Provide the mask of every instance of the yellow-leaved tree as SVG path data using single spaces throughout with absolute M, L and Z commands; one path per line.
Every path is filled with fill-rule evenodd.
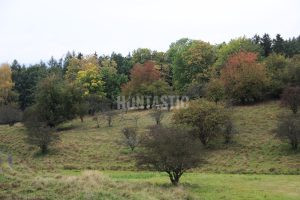
M 14 85 L 12 79 L 12 73 L 9 65 L 5 63 L 0 66 L 0 105 L 4 105 L 9 103 L 13 95 L 12 88 Z
M 97 58 L 94 56 L 87 56 L 80 59 L 76 58 L 72 58 L 69 65 L 65 76 L 68 81 L 72 83 L 76 84 L 81 87 L 84 91 L 84 96 L 93 95 L 101 96 L 101 97 L 105 95 L 104 92 L 104 82 L 103 82 L 99 64 Z

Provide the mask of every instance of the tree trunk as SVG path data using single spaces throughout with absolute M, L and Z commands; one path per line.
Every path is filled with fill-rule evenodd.
M 172 184 L 172 185 L 177 186 L 179 182 L 179 180 L 182 174 L 182 172 L 167 172 L 169 175 L 170 180 Z
M 204 146 L 207 146 L 208 140 L 208 138 L 202 135 L 199 135 L 199 138 L 201 142 Z

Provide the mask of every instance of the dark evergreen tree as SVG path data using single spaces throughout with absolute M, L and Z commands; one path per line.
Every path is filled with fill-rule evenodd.
M 284 50 L 285 48 L 285 53 L 287 57 L 292 57 L 297 54 L 300 54 L 300 37 L 299 35 L 296 39 L 295 37 L 289 39 L 285 41 Z
M 12 65 L 12 79 L 14 83 L 13 91 L 14 90 L 17 94 L 18 92 L 18 103 L 20 107 L 21 110 L 25 110 L 25 108 L 33 104 L 34 102 L 34 95 L 38 81 L 45 77 L 47 74 L 47 68 L 45 64 L 44 63 L 33 65 L 25 68 L 24 64 L 21 68 L 20 64 L 16 61 L 15 60 Z
M 259 35 L 257 34 L 256 33 L 252 39 L 252 42 L 256 44 L 260 44 L 261 39 Z
M 63 75 L 63 71 L 62 62 L 61 58 L 58 62 L 53 56 L 52 56 L 48 62 L 48 69 L 49 73 L 54 73 L 61 76 Z
M 266 57 L 271 53 L 272 53 L 272 41 L 269 35 L 270 34 L 266 34 L 266 32 L 261 39 L 260 45 L 261 45 L 264 51 L 263 55 Z
M 273 39 L 273 47 L 272 47 L 274 52 L 278 54 L 284 54 L 284 40 L 281 36 L 280 34 L 277 34 L 275 39 Z

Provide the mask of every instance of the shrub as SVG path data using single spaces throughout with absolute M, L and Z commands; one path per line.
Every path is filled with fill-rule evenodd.
M 284 90 L 281 99 L 281 104 L 287 107 L 292 110 L 293 113 L 296 114 L 298 110 L 298 108 L 300 104 L 300 87 L 298 86 L 294 87 L 288 87 L 285 89 Z
M 11 105 L 5 105 L 0 107 L 0 124 L 7 124 L 11 126 L 12 126 L 16 123 L 21 121 L 22 119 L 22 114 L 20 110 L 19 110 L 15 107 Z
M 277 130 L 277 137 L 278 137 L 284 141 L 288 140 L 292 148 L 292 149 L 296 150 L 300 141 L 300 115 L 298 114 L 290 114 L 286 115 L 282 115 L 280 116 Z
M 200 146 L 197 139 L 196 141 L 191 135 L 191 134 L 184 130 L 179 128 L 168 128 L 160 126 L 153 126 L 148 133 L 141 144 L 142 150 L 138 153 L 137 157 L 137 165 L 140 167 L 145 167 L 159 171 L 166 172 L 169 176 L 170 180 L 173 185 L 177 185 L 181 176 L 186 170 L 199 166 L 202 160 L 200 155 L 201 153 Z
M 242 103 L 242 104 L 246 103 L 255 102 L 262 99 L 264 96 L 264 92 L 268 85 L 268 80 L 265 66 L 262 64 L 257 62 L 257 54 L 248 52 L 240 52 L 233 55 L 228 59 L 226 66 L 222 69 L 221 74 L 221 78 L 224 83 L 226 94 L 228 97 L 238 103 Z
M 173 118 L 176 124 L 184 124 L 189 125 L 195 129 L 195 131 L 203 145 L 207 145 L 210 140 L 217 136 L 220 131 L 221 126 L 223 125 L 226 119 L 228 119 L 228 115 L 223 105 L 216 105 L 215 103 L 203 100 L 194 100 L 196 101 L 191 101 L 188 108 L 178 109 L 180 110 L 175 111 Z
M 132 151 L 133 151 L 138 144 L 139 142 L 137 136 L 137 132 L 136 128 L 130 127 L 126 127 L 122 129 L 122 132 L 124 136 L 124 143 L 128 146 L 129 146 Z

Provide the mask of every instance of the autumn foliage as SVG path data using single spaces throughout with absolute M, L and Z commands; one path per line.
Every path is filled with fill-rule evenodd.
M 135 93 L 142 93 L 142 90 L 141 92 L 143 86 L 147 86 L 154 82 L 159 80 L 160 79 L 160 75 L 159 71 L 155 68 L 155 63 L 151 61 L 146 61 L 143 65 L 139 63 L 135 64 L 131 71 L 130 79 L 131 79 L 127 84 L 122 87 L 122 90 L 123 94 L 128 95 Z
M 8 64 L 2 64 L 0 67 L 0 104 L 7 104 L 11 95 L 11 91 L 14 84 L 13 85 L 12 78 L 12 73 L 10 68 Z
M 231 56 L 228 60 L 224 68 L 221 72 L 221 79 L 224 84 L 226 93 L 229 98 L 234 101 L 240 103 L 244 103 L 255 102 L 262 99 L 264 95 L 264 91 L 268 83 L 267 73 L 264 65 L 258 62 L 256 53 L 248 52 L 244 52 L 242 51 L 238 53 Z

